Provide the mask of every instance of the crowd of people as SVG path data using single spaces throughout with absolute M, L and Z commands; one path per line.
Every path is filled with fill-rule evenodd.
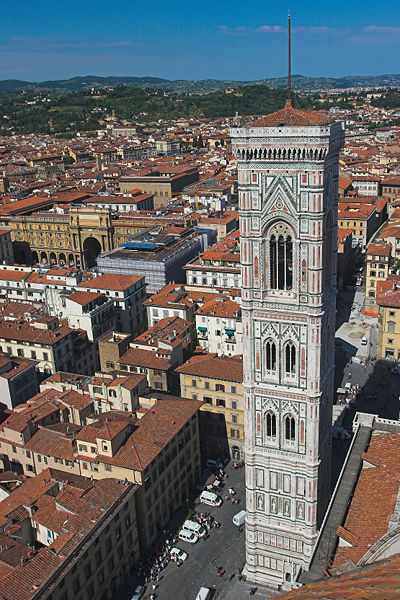
M 166 533 L 168 537 L 164 543 L 160 546 L 155 546 L 153 553 L 148 555 L 143 561 L 139 561 L 137 573 L 138 577 L 144 578 L 146 584 L 152 581 L 158 581 L 162 572 L 163 572 L 170 561 L 177 562 L 177 558 L 175 554 L 171 554 L 173 539 L 172 533 L 168 531 Z

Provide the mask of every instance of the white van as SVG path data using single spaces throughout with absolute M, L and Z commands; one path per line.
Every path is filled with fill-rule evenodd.
M 182 529 L 179 533 L 178 536 L 181 541 L 185 541 L 191 543 L 195 543 L 198 541 L 199 537 L 194 534 L 193 532 Z
M 210 597 L 211 599 L 211 591 L 210 589 L 205 587 L 201 587 L 197 595 L 195 600 L 209 600 Z
M 198 523 L 190 520 L 186 520 L 182 526 L 182 530 L 187 531 L 192 533 L 196 536 L 198 537 L 202 537 L 206 534 L 206 530 Z
M 216 494 L 215 493 L 204 490 L 200 496 L 200 502 L 212 506 L 219 507 L 222 503 L 222 499 Z
M 241 511 L 234 515 L 232 519 L 233 523 L 238 527 L 244 524 L 245 522 L 246 514 L 246 510 L 241 510 Z

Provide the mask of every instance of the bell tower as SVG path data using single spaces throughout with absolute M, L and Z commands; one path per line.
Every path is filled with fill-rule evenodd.
M 231 128 L 232 147 L 238 163 L 242 280 L 242 309 L 244 340 L 245 443 L 246 465 L 246 575 L 250 581 L 291 589 L 300 569 L 307 570 L 330 492 L 331 422 L 333 393 L 336 279 L 338 168 L 339 152 L 344 142 L 343 123 L 330 123 L 325 116 L 292 107 L 289 67 L 288 99 L 284 108 L 257 121 L 250 127 Z

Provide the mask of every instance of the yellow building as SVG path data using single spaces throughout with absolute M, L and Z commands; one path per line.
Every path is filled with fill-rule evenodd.
M 114 249 L 113 228 L 110 211 L 106 209 L 79 207 L 71 207 L 69 214 L 61 214 L 48 212 L 38 213 L 27 216 L 14 216 L 10 222 L 15 258 L 16 262 L 25 263 L 40 263 L 57 264 L 87 268 L 93 266 L 99 253 L 109 250 Z
M 388 280 L 378 285 L 377 292 L 377 303 L 379 307 L 379 327 L 378 350 L 380 358 L 395 360 L 400 360 L 400 277 L 396 276 L 390 276 Z
M 202 401 L 201 416 L 200 420 L 201 436 L 205 446 L 204 450 L 207 457 L 228 456 L 238 460 L 244 458 L 244 413 L 243 390 L 243 362 L 242 357 L 229 357 L 202 352 L 193 355 L 186 363 L 175 369 L 180 375 L 181 395 L 186 398 Z
M 366 282 L 365 305 L 365 309 L 372 312 L 377 311 L 376 292 L 377 284 L 382 281 L 386 280 L 389 274 L 389 269 L 391 250 L 391 245 L 386 242 L 378 242 L 369 244 L 366 254 Z
M 113 214 L 111 209 L 94 206 L 72 206 L 67 214 L 48 211 L 49 205 L 43 211 L 28 215 L 12 214 L 1 220 L 11 229 L 11 238 L 16 262 L 23 264 L 39 263 L 44 264 L 57 264 L 82 268 L 93 266 L 98 254 L 118 247 L 129 240 L 131 236 L 142 231 L 147 227 L 158 223 L 162 226 L 174 225 L 187 226 L 191 224 L 191 216 L 171 215 L 156 217 L 153 212 L 148 213 L 141 211 L 131 215 Z

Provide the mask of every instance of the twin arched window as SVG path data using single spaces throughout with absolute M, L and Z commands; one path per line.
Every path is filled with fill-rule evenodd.
M 296 437 L 296 422 L 295 418 L 292 414 L 288 414 L 283 418 L 283 423 L 284 441 L 289 442 L 295 441 Z M 265 436 L 271 440 L 276 439 L 277 435 L 277 421 L 276 414 L 272 411 L 268 411 L 265 416 Z
M 269 233 L 269 249 L 270 289 L 291 290 L 293 285 L 293 241 L 290 229 L 285 223 L 279 223 L 272 227 Z
M 283 353 L 284 369 L 284 374 L 292 376 L 296 374 L 296 347 L 293 341 L 289 341 L 285 344 Z M 277 352 L 276 343 L 272 339 L 268 339 L 265 344 L 265 367 L 267 371 L 276 371 L 277 365 Z

